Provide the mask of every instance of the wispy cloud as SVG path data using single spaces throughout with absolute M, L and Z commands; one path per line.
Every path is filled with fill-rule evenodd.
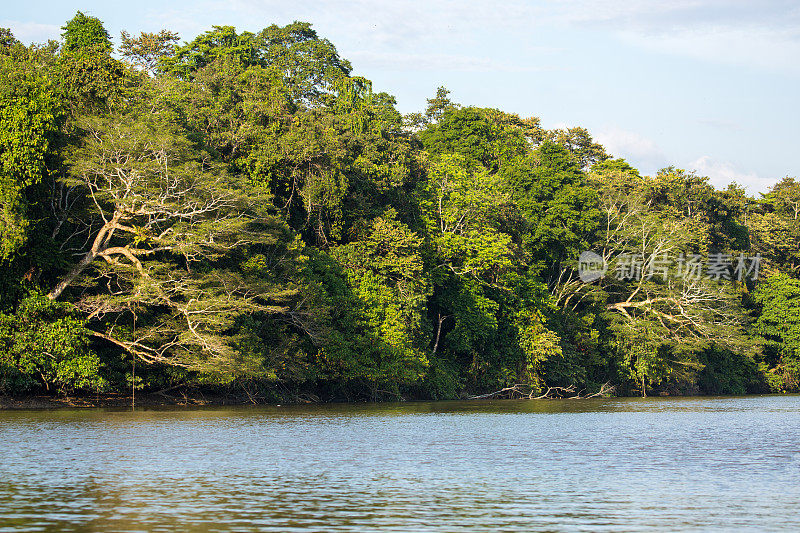
M 454 71 L 477 72 L 538 72 L 559 70 L 561 67 L 537 67 L 498 61 L 491 58 L 459 55 L 455 54 L 425 53 L 382 52 L 370 51 L 357 51 L 348 54 L 348 59 L 352 60 L 354 64 L 362 68 L 378 68 L 386 70 L 413 71 Z
M 291 3 L 279 0 L 205 0 L 181 9 L 152 11 L 148 18 L 162 26 L 178 31 L 188 38 L 205 29 L 199 22 L 214 19 L 218 24 L 245 20 L 251 23 L 250 29 L 258 29 L 274 22 L 286 23 L 295 20 L 309 20 L 328 34 L 357 36 L 359 50 L 369 50 L 375 53 L 431 53 L 460 56 L 459 65 L 468 62 L 472 46 L 479 45 L 489 35 L 504 36 L 525 46 L 536 28 L 576 28 L 607 33 L 630 45 L 646 50 L 691 57 L 707 61 L 774 69 L 800 70 L 800 7 L 795 0 L 673 0 L 669 2 L 650 0 L 564 0 L 557 2 L 506 0 L 501 10 L 492 1 L 432 0 L 398 0 L 394 2 L 375 2 L 367 0 L 297 0 Z
M 20 41 L 24 43 L 41 42 L 45 42 L 50 39 L 59 39 L 62 31 L 60 26 L 52 24 L 45 24 L 30 22 L 26 22 L 11 20 L 0 20 L 0 27 L 10 28 L 15 37 Z
M 724 188 L 729 184 L 734 182 L 744 186 L 749 193 L 765 192 L 775 181 L 774 179 L 761 178 L 754 172 L 743 172 L 737 169 L 732 163 L 725 161 L 719 161 L 708 155 L 705 155 L 692 162 L 688 166 L 688 170 L 693 170 L 701 175 L 708 176 L 712 184 L 718 188 Z
M 738 132 L 744 129 L 741 124 L 733 121 L 723 119 L 709 118 L 697 119 L 698 124 L 720 130 L 732 132 Z
M 652 140 L 637 133 L 616 127 L 608 127 L 601 130 L 594 136 L 595 140 L 603 145 L 609 153 L 627 160 L 645 174 L 651 174 L 668 164 L 668 160 L 662 149 Z
M 678 54 L 696 59 L 729 65 L 753 67 L 778 71 L 799 72 L 800 68 L 797 58 L 800 54 L 800 42 L 796 30 L 767 28 L 749 25 L 735 27 L 715 26 L 700 28 L 686 28 L 667 34 L 651 34 L 626 31 L 620 33 L 621 38 L 638 47 L 662 53 Z
M 716 62 L 782 70 L 800 70 L 796 59 L 800 53 L 800 5 L 791 0 L 761 0 L 757 2 L 746 0 L 674 0 L 667 2 L 644 0 L 629 0 L 623 3 L 612 0 L 566 0 L 549 16 L 552 20 L 569 25 L 576 25 L 615 33 L 622 40 L 642 48 Z
M 658 32 L 669 32 L 681 28 L 722 24 L 732 26 L 736 26 L 744 24 L 774 27 L 795 27 L 800 21 L 800 10 L 794 0 L 762 0 L 755 2 L 748 0 L 672 0 L 668 2 L 657 0 L 628 0 L 622 3 L 615 0 L 564 0 L 555 5 L 549 5 L 550 10 L 555 10 L 555 16 L 575 23 L 602 24 L 615 27 L 626 27 L 637 31 Z

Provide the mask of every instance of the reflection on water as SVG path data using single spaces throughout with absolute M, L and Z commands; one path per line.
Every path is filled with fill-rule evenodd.
M 0 531 L 175 531 L 283 531 L 594 531 L 718 529 L 800 530 L 800 396 L 771 396 L 739 398 L 637 399 L 570 401 L 498 401 L 134 411 L 0 411 Z

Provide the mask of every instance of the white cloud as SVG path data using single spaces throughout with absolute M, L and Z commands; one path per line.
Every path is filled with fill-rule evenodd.
M 9 20 L 1 20 L 0 27 L 5 27 L 10 28 L 15 37 L 23 43 L 28 44 L 34 42 L 45 42 L 50 39 L 60 39 L 61 30 L 60 26 L 51 24 L 43 24 L 31 22 L 25 22 Z
M 622 157 L 645 174 L 652 174 L 657 170 L 667 165 L 667 158 L 662 149 L 652 140 L 634 132 L 615 127 L 607 127 L 595 134 L 594 139 L 605 147 L 608 152 L 616 157 Z
M 800 8 L 795 0 L 672 0 L 668 2 L 652 0 L 564 0 L 557 2 L 535 2 L 523 0 L 506 0 L 500 10 L 495 2 L 451 0 L 399 0 L 392 2 L 375 2 L 368 0 L 297 0 L 292 3 L 280 0 L 204 0 L 187 9 L 152 11 L 149 18 L 188 37 L 205 29 L 198 21 L 212 19 L 221 24 L 247 20 L 249 30 L 257 30 L 273 22 L 286 23 L 296 20 L 311 20 L 322 34 L 337 41 L 341 35 L 356 36 L 358 50 L 368 50 L 376 54 L 407 53 L 457 56 L 459 66 L 474 60 L 466 50 L 473 45 L 481 46 L 486 38 L 496 41 L 500 34 L 524 46 L 538 28 L 567 27 L 609 33 L 624 42 L 646 50 L 698 58 L 706 61 L 797 71 L 800 67 L 796 59 L 800 54 Z M 357 50 L 347 50 L 351 57 Z
M 601 26 L 605 29 L 622 30 L 653 34 L 666 34 L 693 28 L 725 27 L 730 28 L 754 27 L 797 31 L 800 26 L 800 8 L 794 0 L 761 0 L 757 3 L 750 0 L 673 0 L 666 2 L 659 0 L 629 0 L 622 2 L 615 0 L 564 0 L 556 6 L 547 6 L 553 17 L 566 23 Z
M 775 183 L 774 179 L 761 178 L 754 172 L 749 173 L 739 171 L 731 162 L 715 160 L 712 156 L 704 155 L 687 165 L 689 170 L 694 170 L 701 175 L 708 176 L 712 184 L 717 188 L 725 188 L 729 183 L 735 182 L 745 187 L 748 192 L 752 194 L 759 192 L 765 192 L 769 187 Z
M 739 132 L 744 130 L 744 128 L 740 123 L 728 120 L 715 118 L 705 118 L 703 119 L 698 119 L 697 122 L 702 125 L 710 127 L 714 129 L 732 132 Z
M 620 35 L 622 39 L 636 46 L 658 52 L 677 54 L 697 59 L 733 65 L 753 66 L 775 70 L 799 71 L 800 65 L 796 59 L 800 54 L 800 43 L 794 30 L 779 30 L 754 26 L 729 27 L 718 26 L 712 27 L 685 29 L 671 33 L 654 35 L 645 33 L 623 32 Z
M 755 2 L 744 0 L 674 0 L 667 2 L 640 0 L 617 2 L 610 0 L 572 0 L 563 3 L 561 16 L 566 23 L 609 29 L 624 41 L 642 48 L 721 63 L 797 71 L 800 67 L 796 60 L 800 52 L 800 5 L 788 0 L 762 0 Z
M 452 54 L 361 51 L 356 51 L 347 54 L 349 60 L 361 70 L 365 67 L 405 71 L 454 71 L 477 72 L 535 72 L 556 70 L 552 68 L 542 68 L 499 62 L 489 58 Z

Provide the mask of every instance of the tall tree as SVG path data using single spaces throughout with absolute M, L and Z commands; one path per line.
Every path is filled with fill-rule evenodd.
M 110 36 L 99 19 L 85 14 L 78 10 L 75 16 L 62 27 L 63 30 L 62 37 L 64 41 L 63 47 L 66 52 L 79 52 L 94 49 L 101 51 L 111 51 L 112 47 Z
M 255 314 L 282 314 L 289 320 L 302 321 L 291 303 L 298 292 L 287 287 L 300 250 L 289 232 L 269 211 L 269 199 L 192 148 L 191 143 L 157 114 L 135 109 L 127 114 L 84 120 L 81 125 L 87 133 L 85 143 L 70 156 L 70 183 L 83 188 L 91 201 L 77 223 L 86 225 L 76 229 L 88 236 L 88 247 L 49 293 L 49 299 L 59 299 L 70 288 L 90 320 L 99 320 L 94 335 L 113 343 L 144 360 L 208 371 L 255 372 L 259 366 L 237 350 L 237 318 Z
M 765 373 L 772 389 L 776 391 L 797 391 L 800 387 L 800 281 L 783 274 L 779 274 L 766 279 L 755 291 L 754 300 L 760 307 L 760 315 L 754 325 L 753 330 L 761 339 L 765 346 L 765 357 L 762 363 L 762 369 Z
M 62 109 L 55 86 L 46 69 L 35 56 L 35 52 L 19 44 L 0 52 L 0 260 L 6 260 L 25 243 L 28 221 L 28 204 L 31 199 L 27 193 L 49 175 L 48 158 L 52 157 L 53 143 L 58 132 Z
M 579 253 L 587 248 L 589 240 L 598 226 L 600 216 L 596 191 L 587 185 L 585 175 L 566 149 L 547 140 L 536 148 L 529 157 L 518 159 L 502 168 L 501 175 L 514 203 L 524 218 L 524 229 L 521 235 L 525 249 L 535 270 L 551 278 L 557 275 L 559 262 L 576 258 Z
M 141 32 L 138 37 L 133 37 L 125 31 L 121 32 L 121 44 L 118 51 L 136 66 L 151 74 L 156 74 L 159 65 L 165 58 L 169 57 L 174 53 L 179 37 L 177 33 L 164 30 L 157 33 Z

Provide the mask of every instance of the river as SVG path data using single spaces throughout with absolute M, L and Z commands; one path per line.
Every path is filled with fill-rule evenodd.
M 614 399 L 543 401 L 491 401 L 115 411 L 108 410 L 0 411 L 0 531 L 447 531 L 551 531 L 800 530 L 800 396 Z

